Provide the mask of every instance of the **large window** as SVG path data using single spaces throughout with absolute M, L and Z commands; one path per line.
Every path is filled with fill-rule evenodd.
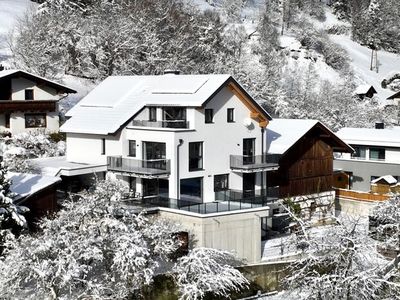
M 372 160 L 385 160 L 385 149 L 383 148 L 370 148 L 369 153 L 369 159 Z
M 28 128 L 45 128 L 46 126 L 46 114 L 45 114 L 39 113 L 41 114 L 25 114 L 25 127 Z
M 149 107 L 149 121 L 153 122 L 157 121 L 157 108 L 155 107 Z
M 223 174 L 221 175 L 215 175 L 214 178 L 214 192 L 229 190 L 229 174 Z
M 25 89 L 25 100 L 34 100 L 34 90 L 32 89 Z
M 180 179 L 180 199 L 182 200 L 191 201 L 199 203 L 203 202 L 202 201 L 203 179 L 202 177 L 198 178 Z
M 166 170 L 166 145 L 165 143 L 153 142 L 143 142 L 143 167 L 157 169 Z
M 203 169 L 203 143 L 201 142 L 191 142 L 193 143 L 189 143 L 189 171 L 194 171 Z
M 233 123 L 234 121 L 234 108 L 228 108 L 227 111 L 227 122 L 229 123 Z
M 355 151 L 352 155 L 352 158 L 357 159 L 366 159 L 366 148 L 361 146 L 351 146 L 353 147 Z
M 128 156 L 135 157 L 136 157 L 136 140 L 129 140 L 129 151 Z
M 205 123 L 213 123 L 214 112 L 213 109 L 205 109 Z

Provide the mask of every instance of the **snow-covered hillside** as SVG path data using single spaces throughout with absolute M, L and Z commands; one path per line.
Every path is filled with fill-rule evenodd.
M 29 0 L 0 0 L 0 63 L 4 63 L 5 59 L 6 61 L 10 55 L 10 50 L 7 41 L 8 36 L 13 27 L 14 27 L 17 20 L 20 17 L 29 9 L 35 6 L 35 4 Z

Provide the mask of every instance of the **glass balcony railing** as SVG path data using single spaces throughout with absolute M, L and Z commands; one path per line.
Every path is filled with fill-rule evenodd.
M 279 160 L 281 156 L 280 154 L 268 154 L 264 155 L 245 156 L 235 155 L 230 155 L 230 166 L 232 170 L 242 170 L 249 171 L 254 170 L 254 171 L 271 169 L 272 170 L 279 168 Z
M 131 124 L 131 126 L 147 127 L 160 128 L 167 128 L 184 129 L 188 129 L 189 127 L 189 122 L 185 120 L 170 120 L 158 121 L 138 120 L 133 120 Z
M 140 159 L 127 158 L 123 158 L 122 156 L 108 156 L 107 159 L 108 170 L 113 171 L 120 172 L 133 173 L 151 176 L 169 175 L 171 171 L 170 170 L 170 160 L 168 159 L 138 160 Z

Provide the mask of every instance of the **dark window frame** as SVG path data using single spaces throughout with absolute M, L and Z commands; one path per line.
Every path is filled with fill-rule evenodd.
M 34 100 L 34 89 L 25 89 L 25 100 Z
M 5 128 L 8 128 L 9 130 L 10 126 L 11 115 L 10 113 L 6 113 L 5 116 Z
M 128 156 L 131 157 L 136 157 L 136 140 L 128 140 Z
M 24 115 L 25 121 L 25 128 L 47 128 L 47 117 L 46 113 L 30 113 Z M 40 117 L 44 120 L 44 124 L 39 126 L 38 127 L 37 123 L 36 123 L 38 119 L 36 119 L 34 124 L 33 125 L 29 124 L 28 119 L 30 117 L 34 117 L 35 120 L 35 117 Z
M 369 160 L 382 161 L 384 161 L 386 158 L 386 150 L 385 148 L 377 147 L 370 147 L 369 152 Z M 372 158 L 371 155 L 371 153 L 374 151 L 378 152 L 378 158 Z
M 188 165 L 189 163 L 189 172 L 196 171 L 204 170 L 204 162 L 203 157 L 204 159 L 204 153 L 203 142 L 189 142 L 188 150 L 189 154 Z M 197 151 L 196 146 L 200 146 L 198 149 L 201 151 Z M 201 153 L 196 153 L 196 152 L 200 152 Z M 197 167 L 193 166 L 197 165 Z
M 205 123 L 208 124 L 214 123 L 214 109 L 210 108 L 208 108 L 204 110 L 205 118 Z
M 229 190 L 229 174 L 217 174 L 219 175 L 214 175 L 214 192 L 225 191 Z
M 351 154 L 351 157 L 355 159 L 365 160 L 366 158 L 366 152 L 367 148 L 365 146 L 353 145 L 352 146 L 355 151 L 355 152 Z M 363 152 L 363 156 L 361 155 Z
M 234 109 L 235 108 L 227 108 L 227 122 L 229 123 L 233 123 L 235 122 Z
M 157 120 L 157 107 L 150 107 L 148 108 L 149 112 L 149 122 L 156 122 Z
M 106 153 L 106 142 L 105 138 L 102 138 L 101 141 L 101 155 L 105 155 Z

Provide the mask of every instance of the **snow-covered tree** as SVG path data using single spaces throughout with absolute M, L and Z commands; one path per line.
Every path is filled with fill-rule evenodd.
M 181 295 L 180 299 L 192 300 L 201 299 L 208 294 L 228 298 L 232 291 L 239 292 L 250 284 L 248 281 L 234 266 L 239 265 L 236 257 L 229 252 L 215 249 L 205 248 L 195 248 L 186 256 L 179 258 L 173 269 L 175 279 L 180 290 Z
M 289 275 L 284 280 L 284 287 L 299 296 L 300 299 L 386 299 L 399 299 L 400 286 L 398 282 L 399 272 L 396 268 L 392 268 L 393 262 L 389 262 L 377 252 L 374 241 L 368 235 L 367 226 L 358 220 L 341 220 L 338 225 L 325 226 L 314 232 L 309 229 L 305 229 L 307 234 L 302 234 L 298 243 L 303 251 L 301 258 L 291 265 L 288 271 Z
M 0 261 L 0 274 L 8 274 L 0 277 L 0 298 L 51 299 L 127 299 L 140 294 L 140 290 L 143 286 L 151 283 L 155 274 L 170 271 L 180 278 L 183 278 L 179 270 L 186 270 L 184 260 L 177 263 L 177 269 L 172 269 L 171 255 L 179 248 L 180 242 L 175 237 L 175 232 L 180 231 L 178 226 L 162 219 L 152 219 L 138 212 L 138 208 L 133 207 L 121 200 L 122 191 L 118 182 L 105 182 L 99 181 L 94 191 L 84 193 L 80 200 L 64 202 L 64 208 L 55 217 L 44 219 L 40 224 L 40 232 L 34 235 L 25 235 L 7 241 L 5 255 Z M 232 288 L 232 281 L 238 279 L 240 286 L 244 286 L 243 279 L 229 266 L 224 264 L 228 261 L 219 259 L 225 257 L 231 258 L 227 254 L 205 250 L 199 252 L 194 251 L 187 259 L 194 259 L 198 252 L 198 279 L 191 272 L 188 281 L 181 279 L 182 284 L 198 284 L 198 290 L 210 291 L 199 281 L 208 276 L 215 276 L 214 270 L 218 270 L 218 285 L 213 286 L 217 293 L 225 293 Z M 217 265 L 209 266 L 210 260 Z M 201 253 L 210 253 L 209 257 Z

